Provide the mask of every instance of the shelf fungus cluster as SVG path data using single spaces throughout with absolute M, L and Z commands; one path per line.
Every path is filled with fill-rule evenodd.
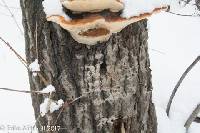
M 167 9 L 167 3 L 156 3 L 155 1 L 160 1 L 158 0 L 44 0 L 43 4 L 45 12 L 47 16 L 47 20 L 58 24 L 64 29 L 70 32 L 71 35 L 77 42 L 90 45 L 93 45 L 99 42 L 107 41 L 113 33 L 120 32 L 124 28 L 129 25 L 133 23 L 141 20 L 147 18 L 153 14 Z M 146 1 L 153 1 L 155 2 L 150 3 Z M 142 3 L 143 5 L 144 9 L 142 9 Z M 138 6 L 137 8 L 133 5 Z M 147 2 L 147 5 L 144 3 Z

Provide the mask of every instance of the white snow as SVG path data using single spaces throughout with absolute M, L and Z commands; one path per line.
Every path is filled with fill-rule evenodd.
M 45 114 L 49 112 L 52 113 L 55 111 L 60 109 L 64 103 L 65 102 L 61 99 L 57 101 L 54 101 L 48 98 L 45 98 L 43 103 L 40 104 L 40 113 L 42 117 L 46 115 Z M 50 102 L 49 109 L 48 107 L 48 103 Z
M 48 111 L 48 107 L 47 109 L 49 98 L 45 98 L 44 102 L 40 104 L 40 113 L 42 117 L 45 116 L 45 115 Z
M 125 0 L 123 1 L 125 6 L 121 16 L 127 18 L 129 18 L 133 16 L 139 16 L 140 14 L 152 12 L 155 8 L 158 8 L 166 6 L 170 4 L 170 0 Z
M 55 87 L 54 86 L 50 84 L 50 86 L 49 84 L 48 86 L 39 92 L 43 93 L 50 93 L 55 92 Z
M 64 103 L 65 102 L 61 99 L 56 102 L 52 102 L 50 106 L 50 113 L 52 113 L 57 110 L 59 110 L 59 108 L 61 108 Z
M 125 18 L 129 18 L 133 16 L 139 16 L 141 14 L 151 12 L 156 8 L 164 7 L 165 6 L 169 5 L 171 0 L 124 0 L 121 2 L 123 2 L 125 6 L 124 7 L 124 11 L 123 9 L 122 14 L 121 16 Z M 44 0 L 43 3 L 44 10 L 46 14 L 47 17 L 54 15 L 59 15 L 65 17 L 66 19 L 70 19 L 68 15 L 66 14 L 65 13 L 62 8 L 62 4 L 61 4 L 60 0 Z
M 200 101 L 200 97 L 199 96 L 200 92 L 199 87 L 200 77 L 199 79 L 200 71 L 200 61 L 188 75 L 181 85 L 175 97 L 171 107 L 170 113 L 170 117 L 168 118 L 165 112 L 168 100 L 172 90 L 177 82 L 181 75 L 185 70 L 194 60 L 198 56 L 200 52 L 199 42 L 200 26 L 200 18 L 194 17 L 185 17 L 173 15 L 169 13 L 161 13 L 152 16 L 149 20 L 150 29 L 149 30 L 149 45 L 150 49 L 155 49 L 160 51 L 165 54 L 163 54 L 150 50 L 151 67 L 152 71 L 153 87 L 153 102 L 155 102 L 158 121 L 158 133 L 185 133 L 184 125 L 189 116 L 194 109 Z M 193 123 L 189 130 L 189 133 L 199 133 L 200 124 Z M 178 12 L 182 14 L 186 14 L 189 12 Z
M 40 70 L 40 65 L 38 63 L 38 59 L 34 59 L 36 60 L 32 62 L 29 66 L 30 71 L 35 72 L 39 72 Z
M 37 72 L 41 71 L 40 70 L 40 66 L 38 62 L 38 59 L 34 59 L 36 60 L 29 65 L 30 72 L 31 70 L 34 77 L 37 76 Z
M 191 128 L 190 128 L 188 133 L 199 133 L 200 131 L 200 124 L 198 123 L 192 123 Z
M 47 18 L 48 17 L 52 15 L 59 15 L 65 17 L 65 19 L 70 19 L 68 15 L 66 15 L 62 8 L 62 4 L 61 4 L 60 0 L 44 0 L 42 4 L 43 4 L 44 10 L 46 14 Z
M 168 117 L 167 116 L 167 115 L 164 109 L 160 107 L 156 107 L 156 112 L 158 125 L 157 129 L 158 133 L 173 133 L 171 127 L 171 123 Z

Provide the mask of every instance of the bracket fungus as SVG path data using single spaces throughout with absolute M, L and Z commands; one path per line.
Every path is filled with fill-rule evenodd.
M 60 2 L 68 10 L 69 14 L 63 11 L 63 9 L 59 9 L 63 12 L 62 14 L 52 14 L 52 13 L 47 15 L 47 21 L 50 21 L 58 24 L 64 29 L 65 29 L 70 32 L 71 35 L 77 42 L 89 45 L 93 45 L 99 42 L 103 42 L 108 40 L 113 33 L 115 33 L 119 32 L 124 28 L 129 25 L 133 23 L 141 20 L 147 18 L 153 14 L 167 9 L 167 5 L 163 6 L 164 5 L 161 5 L 154 7 L 149 10 L 144 9 L 140 11 L 137 15 L 133 15 L 130 17 L 123 17 L 123 11 L 125 6 L 123 6 L 122 2 L 118 0 L 60 0 L 62 1 L 54 0 L 44 0 L 50 2 L 55 1 Z M 74 14 L 73 11 L 77 12 L 81 12 L 81 14 Z M 147 1 L 145 0 L 130 0 L 133 1 Z M 101 3 L 105 2 L 105 3 L 99 6 L 95 6 Z M 119 6 L 114 7 L 112 6 L 119 4 Z M 70 14 L 73 16 L 66 17 Z M 63 15 L 64 12 L 67 15 L 63 16 Z M 48 8 L 44 5 L 43 3 L 44 8 Z M 105 9 L 109 9 L 109 11 L 107 10 L 103 10 Z M 85 3 L 87 5 L 84 5 L 84 1 Z M 93 13 L 95 12 L 93 11 L 99 11 L 97 12 Z M 153 1 L 157 1 L 155 0 L 150 0 Z M 131 8 L 134 8 L 134 4 L 133 7 Z M 121 12 L 118 11 L 122 10 Z M 104 1 L 109 1 L 107 2 Z M 109 5 L 107 4 L 110 3 Z

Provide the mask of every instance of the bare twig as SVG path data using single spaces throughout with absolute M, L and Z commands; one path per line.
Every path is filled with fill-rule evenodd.
M 21 10 L 20 9 L 19 7 L 7 6 L 11 9 Z M 2 7 L 7 7 L 5 5 L 1 4 L 0 5 Z
M 59 118 L 61 114 L 64 110 L 64 109 L 78 100 L 84 97 L 86 95 L 83 95 L 81 96 L 77 98 L 76 98 L 70 102 L 66 101 L 59 112 L 58 116 L 57 116 L 56 120 L 53 125 L 55 126 L 56 125 Z
M 49 85 L 49 83 L 40 72 L 37 73 L 38 75 L 45 85 Z
M 183 80 L 184 80 L 187 75 L 192 69 L 199 61 L 200 60 L 200 56 L 198 56 L 193 62 L 185 71 L 182 75 L 178 82 L 177 83 L 174 89 L 173 90 L 173 91 L 168 102 L 166 112 L 169 117 L 170 108 L 173 100 L 173 98 L 174 98 L 177 91 Z
M 10 15 L 2 12 L 0 12 L 0 14 L 5 16 L 12 17 Z
M 21 34 L 23 35 L 23 31 L 20 27 L 14 15 L 10 9 L 9 7 L 4 0 L 1 0 L 5 7 L 9 12 L 15 23 Z
M 18 58 L 23 64 L 23 66 L 24 64 L 26 68 L 28 66 L 26 64 L 28 63 L 24 60 L 26 59 L 21 58 L 23 57 L 19 55 L 21 54 L 17 54 L 19 53 L 7 42 L 1 37 L 0 38 L 0 39 L 3 43 L 4 41 L 4 45 L 5 43 L 8 48 L 9 46 L 9 48 Z
M 0 39 L 3 43 L 4 41 L 4 45 L 5 43 L 7 47 L 9 47 L 12 52 L 17 56 L 21 63 L 25 66 L 28 71 L 29 71 L 29 68 L 26 61 L 25 62 L 25 58 L 24 60 L 23 58 L 20 54 L 19 55 L 17 51 L 16 53 L 16 50 L 7 42 L 1 37 L 0 38 Z M 41 73 L 38 72 L 38 75 L 42 81 L 43 81 L 45 85 L 48 85 L 49 83 L 44 77 Z
M 184 126 L 186 129 L 187 130 L 188 130 L 190 126 L 197 116 L 199 114 L 200 110 L 200 104 L 198 104 L 192 113 L 187 120 Z
M 188 14 L 182 14 L 176 13 L 169 11 L 165 11 L 167 12 L 174 15 L 187 17 L 200 17 L 200 16 L 196 15 Z
M 24 93 L 30 93 L 34 94 L 32 93 L 41 94 L 46 94 L 48 93 L 44 93 L 40 91 L 30 91 L 22 90 L 18 90 L 7 88 L 0 88 L 0 90 L 10 91 Z
M 94 92 L 98 92 L 99 90 L 95 91 L 91 91 L 83 93 L 82 96 L 78 97 L 73 100 L 69 102 L 70 101 L 65 101 L 65 102 L 60 110 L 55 122 L 54 123 L 53 125 L 55 126 L 61 114 L 64 110 L 65 108 L 74 103 L 80 99 L 87 96 L 89 94 Z
M 36 46 L 35 51 L 36 51 L 36 55 L 39 62 L 39 60 L 38 47 L 38 40 L 37 35 L 38 37 L 37 30 L 38 30 L 37 27 L 38 29 L 37 25 L 38 27 L 37 22 L 36 20 L 36 25 L 35 36 L 36 40 L 35 38 L 36 43 L 35 41 Z
M 153 51 L 164 55 L 165 53 L 159 50 L 151 48 L 152 49 L 149 49 Z

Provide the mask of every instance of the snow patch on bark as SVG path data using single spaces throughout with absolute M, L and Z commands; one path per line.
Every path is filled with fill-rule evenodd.
M 37 72 L 41 71 L 40 70 L 40 66 L 38 62 L 38 59 L 36 59 L 28 66 L 29 70 L 33 73 L 33 76 L 37 76 Z
M 54 101 L 48 98 L 45 98 L 43 103 L 41 104 L 40 105 L 40 113 L 42 117 L 46 115 L 45 114 L 49 113 L 47 112 L 53 113 L 55 111 L 60 109 L 64 103 L 65 102 L 61 99 L 57 101 Z M 49 103 L 50 101 L 50 105 Z
M 39 92 L 44 93 L 50 93 L 55 92 L 55 87 L 54 86 L 50 84 L 51 85 L 49 85 Z

